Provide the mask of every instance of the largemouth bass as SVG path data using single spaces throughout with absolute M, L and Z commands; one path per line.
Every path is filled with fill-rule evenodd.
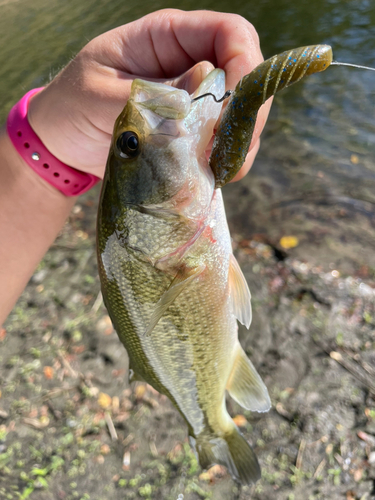
M 98 261 L 104 301 L 119 337 L 127 349 L 134 378 L 144 380 L 169 397 L 187 423 L 190 441 L 197 453 L 203 469 L 215 464 L 225 465 L 235 479 L 244 484 L 251 484 L 260 477 L 260 468 L 255 454 L 227 412 L 225 402 L 226 391 L 245 409 L 260 412 L 268 411 L 271 404 L 266 387 L 238 342 L 237 319 L 249 328 L 251 320 L 250 291 L 232 251 L 220 187 L 229 180 L 241 161 L 234 149 L 234 137 L 228 125 L 234 130 L 238 127 L 236 112 L 239 97 L 246 100 L 241 87 L 235 93 L 224 117 L 224 128 L 217 138 L 209 166 L 205 153 L 222 106 L 209 97 L 193 100 L 207 92 L 221 97 L 225 89 L 225 74 L 217 68 L 202 83 L 193 95 L 165 85 L 134 79 L 128 103 L 116 121 L 102 190 L 98 218 Z M 251 109 L 254 121 L 262 98 Z M 220 141 L 227 154 L 221 155 Z M 247 85 L 249 92 L 257 82 Z

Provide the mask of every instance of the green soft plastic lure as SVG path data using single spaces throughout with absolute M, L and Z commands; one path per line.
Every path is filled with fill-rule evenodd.
M 240 81 L 232 94 L 216 134 L 215 140 L 210 158 L 210 166 L 215 175 L 216 187 L 221 187 L 234 178 L 244 163 L 251 141 L 259 108 L 272 96 L 281 90 L 297 82 L 306 76 L 323 71 L 332 63 L 332 48 L 327 45 L 317 45 L 298 48 L 276 55 L 260 64 Z

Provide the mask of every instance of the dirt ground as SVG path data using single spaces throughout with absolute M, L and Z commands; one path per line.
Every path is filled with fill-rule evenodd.
M 82 197 L 58 239 L 38 268 L 0 334 L 0 499 L 61 500 L 153 499 L 174 500 L 222 499 L 333 500 L 372 500 L 375 495 L 375 269 L 368 265 L 353 265 L 349 273 L 326 262 L 318 265 L 312 251 L 304 259 L 297 249 L 284 250 L 276 239 L 241 229 L 241 218 L 234 224 L 230 216 L 237 208 L 236 197 L 242 185 L 228 191 L 228 210 L 235 252 L 252 291 L 254 317 L 250 332 L 240 329 L 240 340 L 270 389 L 273 406 L 268 414 L 249 413 L 228 400 L 228 408 L 248 440 L 252 443 L 262 466 L 262 479 L 252 488 L 239 488 L 220 466 L 202 473 L 187 442 L 186 426 L 168 400 L 143 384 L 129 387 L 127 380 L 127 356 L 113 329 L 101 298 L 95 255 L 95 226 L 97 190 Z

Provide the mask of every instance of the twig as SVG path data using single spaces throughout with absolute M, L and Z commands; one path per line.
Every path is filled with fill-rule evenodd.
M 157 457 L 159 455 L 158 453 L 158 449 L 157 451 L 156 445 L 154 441 L 150 441 L 149 444 L 150 450 L 153 457 Z
M 39 419 L 25 417 L 23 420 L 25 424 L 29 425 L 37 429 L 42 429 L 48 426 L 49 422 L 49 418 L 48 417 L 43 421 L 37 420 Z
M 63 365 L 67 370 L 72 378 L 78 378 L 80 374 L 74 370 L 70 364 L 64 356 L 61 351 L 58 351 L 58 356 L 61 361 Z
M 375 447 L 375 438 L 372 436 L 363 431 L 359 431 L 358 430 L 357 435 L 360 439 L 364 441 L 371 446 Z
M 135 437 L 131 434 L 130 434 L 124 439 L 123 444 L 123 446 L 126 447 L 134 438 Z
M 345 359 L 342 354 L 336 351 L 331 351 L 328 355 L 342 366 L 358 380 L 369 389 L 369 391 L 375 396 L 375 386 L 372 381 L 370 377 L 365 373 L 359 370 L 359 368 L 352 363 Z
M 52 404 L 50 400 L 47 400 L 46 403 L 51 412 L 56 420 L 60 420 L 62 415 L 60 411 L 55 409 Z
M 325 352 L 333 359 L 338 363 L 350 373 L 361 383 L 366 386 L 372 395 L 375 396 L 375 386 L 373 382 L 373 378 L 368 375 L 364 369 L 360 369 L 357 365 L 347 359 L 345 359 L 341 353 L 332 349 L 329 345 L 325 345 L 325 343 L 318 339 L 314 338 L 314 342 Z
M 100 290 L 95 301 L 92 307 L 90 312 L 96 314 L 98 311 L 103 302 L 103 297 L 101 292 Z
M 327 463 L 325 457 L 320 463 L 317 468 L 313 476 L 314 480 L 315 479 L 320 475 L 324 468 L 326 464 Z
M 59 388 L 55 388 L 49 391 L 40 398 L 44 401 L 50 399 L 48 398 L 53 398 L 58 396 L 66 391 L 77 390 L 79 386 L 76 385 L 72 386 Z M 36 398 L 39 399 L 39 398 L 40 397 Z
M 114 441 L 118 440 L 118 436 L 112 420 L 111 416 L 109 412 L 105 412 L 105 420 L 107 424 L 108 429 L 112 440 Z
M 375 378 L 375 369 L 370 365 L 362 359 L 359 353 L 354 353 L 347 349 L 343 349 L 343 351 L 355 361 L 368 373 L 374 378 Z
M 296 468 L 300 470 L 302 469 L 302 466 L 303 454 L 306 447 L 306 440 L 304 439 L 302 439 L 300 444 L 297 456 L 296 463 Z
M 131 452 L 127 451 L 124 453 L 123 460 L 123 470 L 129 470 L 130 466 L 130 453 Z
M 344 465 L 344 461 L 342 457 L 337 452 L 336 454 L 335 452 L 334 457 L 341 467 L 342 466 Z

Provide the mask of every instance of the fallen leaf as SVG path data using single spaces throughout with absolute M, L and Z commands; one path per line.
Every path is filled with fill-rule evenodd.
M 48 426 L 49 422 L 49 418 L 47 417 L 43 417 L 40 419 L 29 418 L 25 417 L 23 420 L 25 424 L 29 425 L 37 429 L 42 429 Z
M 331 443 L 329 444 L 328 444 L 325 451 L 327 455 L 331 455 L 333 451 L 333 444 Z
M 93 386 L 88 388 L 88 393 L 89 391 L 90 396 L 94 397 L 98 396 L 99 392 L 99 389 L 97 387 Z
M 109 407 L 111 405 L 112 401 L 112 399 L 108 394 L 101 392 L 98 397 L 98 402 L 101 407 L 105 409 Z
M 338 362 L 342 361 L 342 356 L 339 352 L 333 351 L 330 352 L 330 357 L 336 361 Z
M 134 391 L 135 393 L 136 398 L 141 400 L 145 394 L 146 392 L 146 385 L 139 385 L 137 386 L 136 386 Z
M 219 478 L 225 476 L 227 472 L 226 471 L 225 467 L 224 467 L 220 465 L 216 464 L 204 472 L 199 475 L 199 479 L 202 480 L 212 482 L 217 478 Z
M 362 478 L 363 474 L 363 469 L 358 469 L 354 471 L 353 475 L 355 482 L 360 482 Z
M 199 476 L 199 480 L 202 481 L 210 482 L 209 481 L 211 480 L 210 476 L 208 472 L 202 472 Z
M 76 235 L 77 237 L 82 239 L 85 240 L 88 238 L 88 234 L 85 232 L 81 230 L 77 230 L 76 233 Z
M 103 455 L 108 455 L 110 452 L 110 448 L 108 444 L 103 444 L 100 449 L 100 453 Z
M 53 378 L 54 374 L 54 369 L 50 366 L 46 366 L 43 368 L 43 372 L 46 379 L 51 380 Z
M 120 401 L 119 403 L 119 398 L 116 396 L 115 395 L 112 399 L 112 406 L 113 412 L 117 413 L 119 411 Z
M 76 354 L 80 354 L 85 351 L 86 347 L 85 345 L 81 345 L 77 346 L 72 346 L 71 348 L 73 353 L 74 352 Z
M 368 461 L 370 465 L 375 465 L 375 451 L 374 451 L 369 454 Z
M 248 423 L 246 418 L 242 415 L 238 415 L 233 418 L 234 423 L 239 427 L 246 427 L 247 423 Z
M 363 431 L 358 431 L 357 434 L 358 437 L 362 440 L 366 442 L 371 446 L 375 446 L 375 438 L 371 435 L 370 435 Z
M 97 323 L 97 327 L 100 333 L 104 334 L 105 335 L 110 335 L 114 331 L 112 323 L 110 318 L 108 315 L 104 315 Z
M 288 249 L 296 247 L 299 243 L 299 241 L 297 237 L 293 236 L 285 236 L 281 238 L 279 243 L 284 249 Z

